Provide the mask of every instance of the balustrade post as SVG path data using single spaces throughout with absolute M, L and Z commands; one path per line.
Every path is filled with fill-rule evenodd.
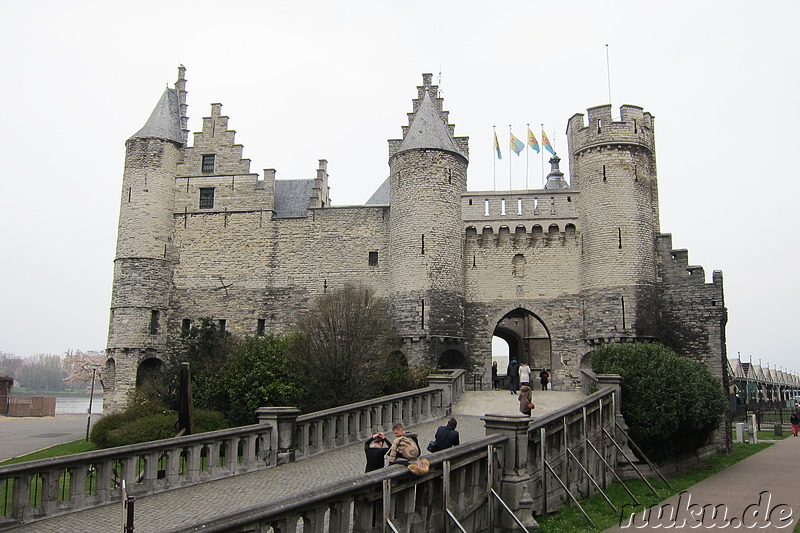
M 528 455 L 529 445 L 528 430 L 531 419 L 527 416 L 520 414 L 501 415 L 497 414 L 488 414 L 481 418 L 484 422 L 486 435 L 501 434 L 507 437 L 502 446 L 499 487 L 498 492 L 508 506 L 526 527 L 539 528 L 533 517 L 531 509 L 533 502 L 529 489 L 531 480 L 528 468 Z M 512 518 L 505 513 L 499 513 L 500 527 L 511 529 L 517 526 Z
M 256 412 L 260 424 L 270 425 L 273 429 L 271 433 L 271 448 L 277 457 L 277 464 L 280 465 L 295 461 L 295 429 L 297 417 L 300 413 L 299 409 L 292 407 L 261 407 Z
M 440 401 L 439 405 L 435 406 L 439 412 L 435 414 L 439 416 L 449 416 L 452 412 L 452 406 L 454 398 L 454 379 L 449 375 L 429 375 L 427 378 L 429 386 L 441 389 Z

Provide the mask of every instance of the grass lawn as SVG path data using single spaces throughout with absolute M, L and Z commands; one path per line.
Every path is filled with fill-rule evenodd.
M 770 443 L 760 443 L 758 444 L 734 444 L 734 450 L 731 455 L 721 454 L 709 458 L 701 468 L 692 472 L 668 477 L 672 490 L 661 479 L 649 480 L 659 495 L 654 494 L 641 479 L 625 481 L 626 485 L 641 503 L 643 507 L 626 507 L 626 513 L 641 511 L 645 508 L 655 505 L 705 479 L 735 463 L 752 455 L 771 445 Z M 564 507 L 559 512 L 536 518 L 543 533 L 555 532 L 564 533 L 595 533 L 620 524 L 620 514 L 613 511 L 601 494 L 596 494 L 579 502 L 597 527 L 593 528 L 575 505 Z M 631 499 L 620 484 L 612 483 L 606 492 L 609 498 L 619 510 L 626 504 L 631 504 Z M 800 525 L 794 530 L 800 532 Z M 765 435 L 763 438 L 776 438 Z
M 13 458 L 0 462 L 0 466 L 13 464 L 22 462 L 68 455 L 97 450 L 96 446 L 90 441 L 79 440 L 63 444 L 52 446 L 45 449 L 21 456 Z

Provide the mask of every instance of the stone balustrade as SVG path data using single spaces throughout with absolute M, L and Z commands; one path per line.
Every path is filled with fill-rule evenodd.
M 389 431 L 395 422 L 412 425 L 450 414 L 454 402 L 464 393 L 464 370 L 443 370 L 441 374 L 430 376 L 428 387 L 304 415 L 294 407 L 271 407 L 258 409 L 259 424 L 174 438 L 55 458 L 32 461 L 0 467 L 0 529 L 26 522 L 121 500 L 123 480 L 129 496 L 146 495 L 274 466 L 338 448 L 365 439 L 376 431 Z

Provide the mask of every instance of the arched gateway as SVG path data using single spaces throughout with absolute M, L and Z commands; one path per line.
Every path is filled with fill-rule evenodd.
M 531 312 L 522 308 L 517 308 L 503 316 L 495 327 L 493 335 L 507 341 L 509 348 L 509 361 L 515 359 L 520 362 L 528 362 L 532 368 L 552 368 L 551 347 L 550 334 L 543 322 Z

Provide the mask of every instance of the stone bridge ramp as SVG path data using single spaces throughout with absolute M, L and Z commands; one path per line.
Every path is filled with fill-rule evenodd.
M 310 488 L 346 479 L 365 469 L 363 445 L 359 443 L 285 465 L 138 498 L 135 503 L 135 533 L 159 533 L 166 530 L 176 530 L 278 499 L 302 494 Z M 453 415 L 457 420 L 462 444 L 485 437 L 485 430 L 480 417 L 487 413 L 504 414 L 518 414 L 518 400 L 508 391 L 466 391 L 453 409 Z M 38 521 L 12 530 L 42 533 L 106 532 L 122 530 L 122 504 L 111 504 Z M 581 392 L 534 391 L 534 417 L 543 415 L 570 404 L 584 397 Z M 406 428 L 418 434 L 422 446 L 432 439 L 437 427 L 444 424 L 449 417 Z

